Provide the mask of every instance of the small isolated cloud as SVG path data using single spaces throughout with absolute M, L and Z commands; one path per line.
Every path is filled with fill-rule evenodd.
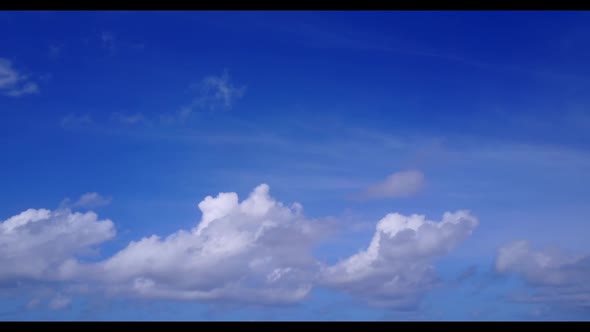
M 390 175 L 383 181 L 369 186 L 361 196 L 365 198 L 377 198 L 400 197 L 406 197 L 418 193 L 423 188 L 425 179 L 424 175 L 420 171 L 414 170 L 410 170 L 408 171 L 403 171 L 394 173 Z
M 12 62 L 6 59 L 0 58 L 0 93 L 7 96 L 16 97 L 38 93 L 39 89 L 37 83 L 30 80 L 28 76 L 20 73 L 15 69 L 13 67 Z
M 210 110 L 221 109 L 228 110 L 232 109 L 235 103 L 238 99 L 242 98 L 245 93 L 246 87 L 244 86 L 236 87 L 232 81 L 228 70 L 226 69 L 221 76 L 212 75 L 205 78 L 198 84 L 192 86 L 198 89 L 199 93 L 192 103 L 182 108 L 172 115 L 165 115 L 161 117 L 162 122 L 171 122 L 184 120 L 190 116 L 192 112 L 200 110 Z
M 325 268 L 322 273 L 322 282 L 326 285 L 339 289 L 364 299 L 371 305 L 398 308 L 416 308 L 422 294 L 436 285 L 438 281 L 432 264 L 434 259 L 446 255 L 457 245 L 470 235 L 478 224 L 478 220 L 467 211 L 458 211 L 453 213 L 446 212 L 440 222 L 429 221 L 422 215 L 405 216 L 397 213 L 389 214 L 378 222 L 374 236 L 367 249 L 360 252 L 332 266 Z
M 122 124 L 131 125 L 137 124 L 142 122 L 146 120 L 142 113 L 138 112 L 134 114 L 125 114 L 116 112 L 111 115 L 111 120 Z
M 71 303 L 72 299 L 69 297 L 65 296 L 61 294 L 59 294 L 50 300 L 50 301 L 48 305 L 49 309 L 54 310 L 61 310 L 67 308 Z
M 104 197 L 99 194 L 95 192 L 90 192 L 82 195 L 77 201 L 73 203 L 67 198 L 62 202 L 62 206 L 67 207 L 76 208 L 74 207 L 89 208 L 94 208 L 107 205 L 111 203 L 112 199 L 111 197 Z
M 23 280 L 59 280 L 63 273 L 67 271 L 70 261 L 78 255 L 89 251 L 91 247 L 114 237 L 115 232 L 113 223 L 109 219 L 99 220 L 94 212 L 83 213 L 73 212 L 68 209 L 60 209 L 53 211 L 45 209 L 29 209 L 0 223 L 0 277 L 0 281 Z
M 506 275 L 511 274 L 519 276 L 529 285 L 532 290 L 529 294 L 519 295 L 514 298 L 515 301 L 534 303 L 544 303 L 578 307 L 589 311 L 590 307 L 590 255 L 580 256 L 569 255 L 559 250 L 551 250 L 537 251 L 533 250 L 527 241 L 517 241 L 500 248 L 497 256 L 495 265 L 497 273 Z
M 68 115 L 61 119 L 61 126 L 65 128 L 73 128 L 88 125 L 93 123 L 93 121 L 90 115 L 86 114 L 82 115 L 68 114 Z
M 224 70 L 224 73 L 220 76 L 210 76 L 205 78 L 202 82 L 202 94 L 201 98 L 210 103 L 209 107 L 214 107 L 216 103 L 220 103 L 224 108 L 228 109 L 232 108 L 236 100 L 241 98 L 245 92 L 245 86 L 239 87 L 234 86 L 231 80 L 228 70 Z

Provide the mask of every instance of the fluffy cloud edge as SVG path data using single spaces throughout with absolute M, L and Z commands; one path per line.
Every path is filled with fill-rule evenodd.
M 241 202 L 236 193 L 230 192 L 206 197 L 197 205 L 202 213 L 200 221 L 190 229 L 177 231 L 165 237 L 154 235 L 130 242 L 125 248 L 102 260 L 94 262 L 82 262 L 77 257 L 90 247 L 114 237 L 114 224 L 109 220 L 99 220 L 95 212 L 77 213 L 65 208 L 55 211 L 31 209 L 0 223 L 0 246 L 16 242 L 27 243 L 31 225 L 39 224 L 55 231 L 42 233 L 46 235 L 68 233 L 67 251 L 56 254 L 46 250 L 46 254 L 55 256 L 50 267 L 41 266 L 32 277 L 37 280 L 56 280 L 67 284 L 92 285 L 84 288 L 115 296 L 196 301 L 232 301 L 236 303 L 281 304 L 297 303 L 306 299 L 314 287 L 328 287 L 347 292 L 372 304 L 394 308 L 419 302 L 420 296 L 430 289 L 436 280 L 436 274 L 432 265 L 433 260 L 449 252 L 469 235 L 478 224 L 478 220 L 466 210 L 445 213 L 439 222 L 429 221 L 422 215 L 405 216 L 398 213 L 388 214 L 377 223 L 375 233 L 367 248 L 334 265 L 328 265 L 318 260 L 313 254 L 313 248 L 320 239 L 323 225 L 321 219 L 309 219 L 303 214 L 301 204 L 295 203 L 287 206 L 271 197 L 269 185 L 260 184 Z M 34 245 L 23 246 L 20 256 L 33 258 L 41 247 Z M 94 235 L 82 244 L 73 240 L 88 232 L 94 228 Z M 20 238 L 9 238 L 13 229 L 22 229 L 16 233 Z M 21 273 L 11 277 L 26 277 Z

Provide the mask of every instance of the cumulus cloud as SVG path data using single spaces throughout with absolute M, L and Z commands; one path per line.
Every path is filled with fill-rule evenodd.
M 236 192 L 229 192 L 205 197 L 198 205 L 202 217 L 192 228 L 178 231 L 164 237 L 153 235 L 131 242 L 124 248 L 104 260 L 89 262 L 80 257 L 116 234 L 111 220 L 99 220 L 94 212 L 78 213 L 64 207 L 54 211 L 29 209 L 0 223 L 0 281 L 29 280 L 61 282 L 62 290 L 51 302 L 50 307 L 59 308 L 68 306 L 71 295 L 79 291 L 141 298 L 210 301 L 229 301 L 233 303 L 286 304 L 299 302 L 306 298 L 315 284 L 342 290 L 366 300 L 371 304 L 399 308 L 416 306 L 421 295 L 438 283 L 432 262 L 436 258 L 446 254 L 473 231 L 479 221 L 466 211 L 446 212 L 440 222 L 429 221 L 422 215 L 404 216 L 396 213 L 388 214 L 377 223 L 375 234 L 367 249 L 333 265 L 325 265 L 313 256 L 314 247 L 334 225 L 331 219 L 309 219 L 303 215 L 301 204 L 284 205 L 270 196 L 268 184 L 260 184 L 241 202 Z M 72 206 L 92 206 L 105 200 L 95 193 L 87 193 Z
M 368 198 L 402 197 L 410 196 L 420 191 L 424 185 L 424 176 L 420 171 L 414 170 L 407 171 L 403 171 L 394 173 L 390 175 L 383 181 L 369 186 L 364 192 L 363 197 Z
M 0 58 L 0 94 L 13 97 L 17 97 L 30 94 L 38 93 L 39 91 L 38 85 L 34 82 L 30 80 L 28 76 L 20 73 L 15 69 L 13 67 L 12 62 L 4 58 Z
M 76 256 L 86 253 L 94 246 L 111 238 L 115 235 L 115 230 L 112 222 L 108 219 L 98 220 L 97 215 L 92 212 L 83 213 L 73 212 L 68 209 L 61 209 L 53 211 L 42 209 L 29 209 L 0 223 L 0 282 L 14 280 L 57 280 L 61 279 L 63 271 Z
M 579 307 L 590 309 L 590 271 L 590 255 L 581 256 L 569 255 L 559 250 L 533 250 L 527 241 L 517 241 L 500 248 L 496 260 L 496 271 L 500 274 L 513 274 L 522 278 L 532 288 L 532 293 L 516 296 L 514 300 L 525 302 L 534 302 L 556 304 Z
M 67 198 L 62 202 L 62 206 L 87 208 L 94 208 L 107 205 L 111 203 L 112 199 L 111 197 L 103 197 L 98 193 L 94 192 L 90 192 L 82 195 L 80 197 L 76 202 L 71 203 L 69 199 Z
M 302 300 L 310 291 L 318 266 L 311 252 L 312 245 L 318 233 L 315 223 L 303 217 L 300 205 L 296 203 L 288 207 L 270 197 L 268 185 L 264 184 L 255 188 L 248 198 L 239 203 L 237 193 L 221 193 L 216 197 L 207 196 L 198 206 L 203 215 L 198 225 L 191 230 L 181 230 L 164 238 L 155 235 L 132 242 L 124 249 L 105 261 L 95 264 L 80 264 L 71 266 L 71 275 L 102 285 L 110 293 L 120 293 L 142 297 L 193 300 L 230 300 L 238 302 L 273 303 L 289 303 Z
M 403 308 L 416 307 L 420 295 L 434 286 L 438 281 L 432 264 L 435 258 L 448 254 L 459 243 L 469 236 L 478 224 L 478 220 L 467 211 L 458 211 L 453 213 L 447 211 L 440 222 L 429 221 L 422 215 L 405 216 L 397 213 L 388 214 L 378 222 L 375 233 L 368 248 L 322 271 L 322 283 L 343 290 L 366 300 L 372 305 Z

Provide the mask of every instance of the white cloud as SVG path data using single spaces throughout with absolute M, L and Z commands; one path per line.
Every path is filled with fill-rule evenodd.
M 104 197 L 99 194 L 95 192 L 90 192 L 82 195 L 80 197 L 76 202 L 72 203 L 71 204 L 69 198 L 67 198 L 62 202 L 62 206 L 67 207 L 71 207 L 94 208 L 107 205 L 111 203 L 112 199 L 111 197 Z
M 0 58 L 0 94 L 13 97 L 17 97 L 30 94 L 38 93 L 39 89 L 36 83 L 29 80 L 28 76 L 22 74 L 13 68 L 12 62 L 6 59 Z
M 403 171 L 394 173 L 390 175 L 383 181 L 369 186 L 365 191 L 363 196 L 367 198 L 400 197 L 409 196 L 415 194 L 421 190 L 424 185 L 424 176 L 420 171 L 414 170 L 410 170 L 408 171 Z
M 303 215 L 301 205 L 297 203 L 287 206 L 270 197 L 268 184 L 260 184 L 242 202 L 236 193 L 230 192 L 204 198 L 198 205 L 202 213 L 200 221 L 190 229 L 177 231 L 165 237 L 154 235 L 133 242 L 103 261 L 85 262 L 80 260 L 80 256 L 116 234 L 111 220 L 99 220 L 94 212 L 80 213 L 63 208 L 54 211 L 29 209 L 0 223 L 0 281 L 28 280 L 61 282 L 72 287 L 65 287 L 69 296 L 82 289 L 114 296 L 127 296 L 144 298 L 207 301 L 230 301 L 234 303 L 283 304 L 299 302 L 306 298 L 314 285 L 322 285 L 342 290 L 366 300 L 371 304 L 398 308 L 416 305 L 421 295 L 438 281 L 432 263 L 435 258 L 446 254 L 473 231 L 479 222 L 465 210 L 444 214 L 441 222 L 433 222 L 420 215 L 404 216 L 396 213 L 388 214 L 378 222 L 375 234 L 368 248 L 334 265 L 328 266 L 318 261 L 313 254 L 313 248 L 332 226 L 327 219 L 310 220 Z M 84 194 L 75 206 L 88 206 L 103 201 L 97 193 Z M 55 308 L 69 305 L 70 298 L 60 295 L 52 301 Z
M 533 250 L 527 241 L 517 241 L 500 248 L 496 260 L 496 271 L 500 274 L 511 274 L 518 275 L 532 287 L 532 294 L 519 295 L 514 300 L 526 302 L 532 302 L 549 303 L 580 307 L 590 309 L 590 271 L 590 255 L 582 256 L 569 255 L 559 250 L 551 250 L 537 251 Z
M 59 294 L 52 298 L 48 305 L 48 307 L 52 310 L 60 310 L 65 308 L 69 306 L 72 300 L 70 297 L 62 295 L 63 294 Z
M 0 223 L 0 276 L 0 281 L 15 280 L 56 280 L 61 278 L 63 268 L 67 267 L 70 260 L 89 251 L 91 247 L 112 238 L 115 234 L 113 223 L 109 220 L 98 220 L 96 214 L 92 212 L 82 213 L 72 212 L 68 209 L 63 209 L 52 211 L 44 209 L 29 209 Z
M 100 263 L 70 265 L 71 276 L 89 281 L 106 288 L 107 292 L 124 294 L 142 297 L 193 300 L 231 300 L 237 302 L 276 303 L 288 303 L 300 301 L 310 292 L 318 265 L 311 253 L 311 247 L 320 229 L 301 214 L 301 206 L 296 203 L 289 208 L 269 197 L 269 187 L 264 184 L 255 188 L 248 198 L 239 203 L 237 193 L 221 193 L 216 197 L 208 196 L 198 204 L 202 217 L 200 223 L 190 230 L 180 230 L 164 238 L 155 235 L 133 242 L 112 257 Z
M 389 214 L 378 222 L 374 236 L 368 248 L 322 271 L 322 283 L 340 289 L 365 299 L 372 305 L 394 307 L 414 307 L 418 302 L 419 296 L 436 284 L 437 278 L 432 264 L 434 259 L 448 253 L 458 244 L 471 234 L 479 221 L 467 211 L 458 211 L 453 213 L 446 212 L 441 222 L 427 221 L 423 215 L 406 216 L 396 213 Z

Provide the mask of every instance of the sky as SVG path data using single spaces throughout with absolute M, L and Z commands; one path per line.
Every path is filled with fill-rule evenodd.
M 0 320 L 590 320 L 590 60 L 590 13 L 586 11 L 308 11 L 186 12 L 1 11 L 0 26 Z

